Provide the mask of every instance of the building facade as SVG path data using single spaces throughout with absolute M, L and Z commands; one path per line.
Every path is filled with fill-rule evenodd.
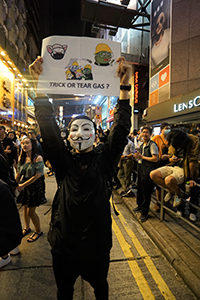
M 169 86 L 169 94 L 161 94 L 156 100 L 156 96 L 152 99 L 150 94 L 148 107 L 144 112 L 143 118 L 148 124 L 157 126 L 165 121 L 175 124 L 183 125 L 187 127 L 195 123 L 200 123 L 200 105 L 199 101 L 200 93 L 200 54 L 200 20 L 199 16 L 200 2 L 195 0 L 173 0 L 169 1 L 170 7 L 170 19 L 171 34 L 170 41 L 170 55 L 169 64 L 164 67 L 159 76 L 155 75 L 150 79 L 150 93 L 158 91 L 160 82 L 164 85 L 161 87 Z
M 24 127 L 28 127 L 30 118 L 34 121 L 34 114 L 28 110 L 29 104 L 34 97 L 33 89 L 29 75 L 28 66 L 35 58 L 39 53 L 42 34 L 42 28 L 39 21 L 40 20 L 39 11 L 39 1 L 23 0 L 1 0 L 0 3 L 0 123 L 5 125 L 8 129 L 10 128 L 23 129 Z

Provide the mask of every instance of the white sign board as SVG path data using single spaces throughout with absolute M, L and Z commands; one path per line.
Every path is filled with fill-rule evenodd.
M 128 5 L 127 8 L 133 10 L 137 10 L 138 4 L 138 0 L 130 0 Z M 121 0 L 107 0 L 106 2 L 113 3 L 111 4 L 121 5 Z M 100 0 L 94 0 L 93 1 L 97 2 Z
M 42 73 L 39 77 L 37 92 L 39 93 L 56 94 L 81 94 L 92 95 L 115 96 L 119 96 L 119 78 L 117 75 L 117 71 L 118 63 L 115 62 L 120 55 L 120 43 L 114 42 L 108 40 L 82 37 L 58 36 L 50 36 L 52 37 L 45 38 L 42 43 L 42 51 L 41 55 L 44 60 Z

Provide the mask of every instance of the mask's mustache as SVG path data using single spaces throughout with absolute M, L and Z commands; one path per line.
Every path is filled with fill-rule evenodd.
M 90 139 L 90 137 L 89 137 L 85 139 L 81 138 L 83 137 L 79 137 L 75 139 L 71 139 L 74 141 L 85 141 Z

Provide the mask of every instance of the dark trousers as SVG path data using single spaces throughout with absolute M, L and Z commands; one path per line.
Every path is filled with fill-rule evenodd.
M 109 254 L 104 257 L 94 261 L 77 261 L 70 258 L 63 257 L 52 252 L 53 260 L 53 270 L 57 285 L 57 300 L 73 300 L 74 285 L 76 280 L 80 275 L 85 281 L 89 282 L 94 289 L 94 292 L 97 300 L 108 300 L 108 286 L 107 277 L 109 266 L 109 261 L 110 259 Z
M 132 158 L 126 158 L 128 159 L 123 159 L 120 163 L 120 165 L 118 173 L 118 179 L 119 179 L 124 191 L 128 191 L 129 187 L 130 189 L 131 181 L 131 175 L 133 168 L 133 166 L 134 162 Z
M 155 183 L 154 185 L 154 183 L 151 179 L 148 172 L 147 174 L 146 174 L 143 169 L 143 167 L 142 165 L 138 163 L 138 173 L 137 192 L 137 205 L 141 208 L 142 214 L 147 215 L 149 211 L 149 208 L 151 199 L 151 195 L 153 191 Z

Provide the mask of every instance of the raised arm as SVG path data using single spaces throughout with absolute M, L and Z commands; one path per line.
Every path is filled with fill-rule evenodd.
M 118 75 L 120 78 L 120 97 L 114 111 L 114 121 L 109 134 L 105 147 L 105 151 L 107 151 L 110 163 L 112 168 L 116 168 L 124 148 L 127 143 L 127 139 L 126 138 L 129 133 L 131 125 L 130 116 L 131 118 L 131 108 L 129 104 L 129 91 L 125 88 L 130 86 L 129 81 L 131 74 L 132 69 L 130 65 L 126 63 L 125 58 L 121 57 L 116 61 L 119 62 L 118 71 Z
M 43 142 L 43 148 L 46 155 L 52 166 L 56 172 L 56 174 L 60 174 L 62 178 L 61 172 L 63 162 L 64 164 L 65 150 L 65 146 L 60 134 L 60 129 L 56 123 L 55 116 L 52 104 L 48 100 L 45 94 L 39 94 L 38 92 L 35 102 L 35 113 L 37 121 L 39 125 Z M 43 69 L 42 67 L 43 59 L 42 57 L 38 57 L 29 67 L 29 71 L 33 79 L 36 88 L 39 76 L 42 73 Z M 59 178 L 56 179 L 59 181 Z

